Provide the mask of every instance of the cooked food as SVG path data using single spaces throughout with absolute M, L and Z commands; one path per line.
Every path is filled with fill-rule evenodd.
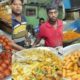
M 75 50 L 77 51 L 74 51 L 64 57 L 63 66 L 63 76 L 67 78 L 71 78 L 71 80 L 80 80 L 80 50 Z
M 25 58 L 26 58 L 28 59 L 21 61 L 23 62 L 19 61 L 16 57 L 16 60 L 13 62 L 12 67 L 12 76 L 13 80 L 60 80 L 62 77 L 62 72 L 61 74 L 62 67 L 62 63 L 61 59 L 57 58 L 59 57 L 57 56 L 53 53 L 50 51 L 43 50 L 39 49 L 34 49 L 30 50 L 24 50 L 19 54 Z
M 64 33 L 63 38 L 64 41 L 69 41 L 74 40 L 80 38 L 80 33 L 79 33 L 72 31 L 66 31 L 68 32 Z
M 6 8 L 6 5 L 0 5 L 0 19 L 4 19 L 6 22 L 11 23 L 12 23 L 11 18 L 11 14 L 9 14 Z

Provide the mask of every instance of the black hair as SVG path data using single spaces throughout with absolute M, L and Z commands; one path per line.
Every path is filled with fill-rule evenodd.
M 10 0 L 11 4 L 16 0 L 11 0 L 11 2 Z M 19 0 L 23 3 L 25 1 L 23 0 Z
M 48 10 L 56 9 L 54 10 L 58 10 L 58 6 L 56 5 L 48 5 L 46 9 L 48 13 L 50 11 Z
M 39 21 L 44 20 L 44 18 L 39 18 Z

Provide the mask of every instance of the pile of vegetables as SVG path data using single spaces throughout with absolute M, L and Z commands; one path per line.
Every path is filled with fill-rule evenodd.
M 2 52 L 0 52 L 0 80 L 4 80 L 6 77 L 11 75 L 11 62 L 12 52 L 12 48 L 11 43 L 8 39 L 8 38 L 3 35 L 1 35 L 0 38 L 0 43 L 2 46 Z
M 3 50 L 11 52 L 12 50 L 11 42 L 10 41 L 6 36 L 2 35 L 0 37 L 0 44 L 2 44 L 2 46 Z
M 11 75 L 11 53 L 3 52 L 0 54 L 0 80 L 4 80 L 5 77 L 6 79 L 6 77 Z

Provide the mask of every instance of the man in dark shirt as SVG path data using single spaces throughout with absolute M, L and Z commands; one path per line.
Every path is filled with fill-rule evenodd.
M 22 14 L 22 10 L 23 0 L 11 0 L 12 16 L 12 26 L 13 32 L 12 33 L 12 37 L 15 43 L 23 47 L 24 47 L 26 38 L 27 38 L 27 33 L 26 26 L 27 22 L 26 19 Z

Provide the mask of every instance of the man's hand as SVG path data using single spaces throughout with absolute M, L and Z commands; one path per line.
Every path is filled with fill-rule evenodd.
M 25 49 L 24 47 L 18 45 L 12 40 L 11 39 L 11 44 L 14 49 L 19 51 Z
M 37 46 L 36 45 L 40 43 L 41 39 L 36 39 L 32 46 L 33 48 Z

